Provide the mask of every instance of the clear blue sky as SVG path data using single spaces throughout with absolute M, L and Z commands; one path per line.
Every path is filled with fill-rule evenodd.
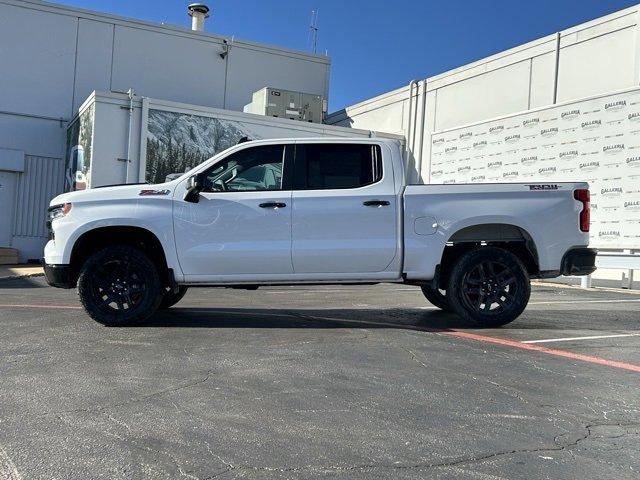
M 638 3 L 638 0 L 336 0 L 204 0 L 213 11 L 205 29 L 212 33 L 302 50 L 309 50 L 308 33 L 311 10 L 319 9 L 318 53 L 327 51 L 332 60 L 330 107 L 332 111 L 404 85 L 414 78 L 420 79 L 454 68 L 517 45 Z M 62 0 L 64 4 L 152 21 L 188 26 L 191 22 L 186 13 L 187 0 Z

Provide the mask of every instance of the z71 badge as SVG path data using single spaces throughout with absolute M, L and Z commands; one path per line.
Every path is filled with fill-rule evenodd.
M 168 195 L 171 191 L 167 189 L 155 190 L 157 189 L 144 189 L 146 190 L 141 190 L 139 193 L 140 196 L 145 196 L 164 195 Z

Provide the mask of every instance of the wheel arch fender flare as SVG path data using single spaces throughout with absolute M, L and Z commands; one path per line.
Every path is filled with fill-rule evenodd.
M 520 219 L 510 216 L 487 215 L 467 218 L 443 227 L 443 241 L 441 245 L 440 258 L 442 262 L 447 244 L 454 243 L 470 243 L 482 241 L 493 242 L 524 242 L 536 265 L 540 265 L 540 254 L 539 247 L 542 243 L 541 239 L 536 239 L 535 229 Z
M 97 241 L 97 245 L 121 244 L 127 244 L 139 239 L 149 240 L 157 245 L 151 256 L 160 263 L 159 271 L 165 282 L 168 278 L 169 271 L 176 271 L 178 264 L 171 237 L 161 234 L 148 225 L 144 225 L 137 222 L 122 220 L 107 223 L 100 221 L 87 222 L 75 231 L 65 246 L 64 253 L 76 276 L 80 267 L 77 262 L 86 260 L 86 254 L 83 250 L 88 247 L 87 242 Z

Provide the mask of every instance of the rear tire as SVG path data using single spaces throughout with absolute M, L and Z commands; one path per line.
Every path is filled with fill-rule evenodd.
M 495 247 L 478 247 L 464 254 L 455 264 L 450 274 L 447 295 L 451 307 L 464 321 L 480 327 L 497 327 L 512 322 L 521 314 L 527 305 L 530 295 L 530 280 L 526 269 L 521 261 L 509 251 Z
M 156 311 L 161 301 L 161 283 L 156 267 L 148 257 L 138 249 L 128 246 L 110 246 L 99 251 L 87 259 L 80 272 L 78 280 L 78 293 L 81 303 L 88 315 L 96 321 L 107 326 L 130 326 L 140 324 Z
M 159 309 L 167 309 L 178 303 L 182 299 L 186 293 L 189 287 L 183 286 L 179 286 L 177 292 L 168 292 L 163 295 L 160 304 Z
M 428 285 L 426 285 L 421 287 L 422 292 L 426 299 L 432 304 L 438 308 L 444 311 L 451 312 L 452 308 L 447 297 L 445 292 L 441 290 L 433 288 Z

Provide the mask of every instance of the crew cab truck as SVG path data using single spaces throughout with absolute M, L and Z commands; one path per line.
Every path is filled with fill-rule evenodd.
M 403 283 L 420 286 L 426 298 L 437 307 L 452 311 L 477 326 L 499 326 L 512 321 L 524 311 L 530 297 L 530 279 L 593 273 L 596 252 L 588 248 L 589 194 L 587 183 L 516 184 L 407 185 L 402 145 L 395 140 L 322 138 L 253 141 L 235 145 L 168 183 L 114 186 L 62 194 L 52 200 L 49 208 L 51 239 L 45 247 L 45 275 L 50 286 L 77 288 L 81 304 L 92 319 L 112 327 L 141 323 L 159 308 L 168 308 L 177 303 L 190 287 L 213 286 L 254 289 L 262 285 Z

